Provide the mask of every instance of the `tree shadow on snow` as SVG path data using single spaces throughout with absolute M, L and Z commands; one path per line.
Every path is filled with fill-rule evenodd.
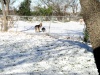
M 8 68 L 13 68 L 13 67 L 27 63 L 27 64 L 30 63 L 37 63 L 43 61 L 47 61 L 52 58 L 53 60 L 54 61 L 60 57 L 67 56 L 67 54 L 68 50 L 72 50 L 73 48 L 73 51 L 75 47 L 73 46 L 77 46 L 79 48 L 80 46 L 80 49 L 83 48 L 87 50 L 88 52 L 92 52 L 92 48 L 83 43 L 77 41 L 73 41 L 61 39 L 56 39 L 58 40 L 53 41 L 48 44 L 45 44 L 41 46 L 36 47 L 38 46 L 29 47 L 28 49 L 23 48 L 25 47 L 23 46 L 28 44 L 25 43 L 23 42 L 27 40 L 24 40 L 20 42 L 13 43 L 7 46 L 7 48 L 3 48 L 2 46 L 2 48 L 4 51 L 4 53 L 0 53 L 0 61 L 1 59 L 0 66 L 0 71 L 2 70 L 6 70 Z M 34 75 L 36 73 L 36 74 L 41 73 L 42 73 L 42 71 L 40 72 L 36 72 L 24 73 L 18 73 L 20 74 L 19 75 L 23 74 L 21 75 L 25 74 L 23 75 L 27 74 Z M 18 45 L 19 44 L 21 48 L 20 49 L 20 50 L 16 48 L 16 50 L 13 50 L 14 49 L 12 48 L 12 50 L 9 50 L 7 49 L 10 47 L 14 47 Z M 47 72 L 52 69 L 54 68 L 52 67 L 49 68 L 43 72 L 47 71 Z M 62 49 L 58 49 L 61 47 L 63 46 L 66 48 Z M 58 72 L 57 75 L 60 75 Z M 14 74 L 14 75 L 18 75 L 19 74 Z M 27 42 L 29 40 L 28 38 Z M 63 44 L 66 43 L 68 44 Z M 45 75 L 47 74 L 42 74 Z M 21 50 L 23 51 L 20 51 Z

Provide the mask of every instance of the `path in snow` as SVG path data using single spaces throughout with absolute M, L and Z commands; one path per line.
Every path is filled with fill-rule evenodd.
M 10 33 L 6 32 L 8 33 L 0 33 L 0 75 L 20 75 L 98 75 L 97 70 L 95 65 L 93 55 L 91 51 L 90 53 L 91 48 L 87 46 L 87 45 L 80 42 L 76 41 L 67 40 L 66 38 L 54 38 L 50 36 L 46 35 L 32 35 L 21 33 Z

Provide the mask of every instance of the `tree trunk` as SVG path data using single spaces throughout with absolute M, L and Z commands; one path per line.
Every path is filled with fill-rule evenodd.
M 100 59 L 97 58 L 100 58 L 100 2 L 96 0 L 80 0 L 81 5 L 82 9 L 82 12 L 83 18 L 86 24 L 87 31 L 89 32 L 90 40 L 91 43 L 94 50 L 94 52 L 93 50 L 94 56 L 96 63 L 99 73 L 100 73 L 100 60 L 99 62 Z
M 7 17 L 5 9 L 4 2 L 5 1 L 1 0 L 2 7 L 3 19 L 3 31 L 7 31 L 8 30 Z
M 10 0 L 6 0 L 6 15 L 9 15 L 9 6 Z

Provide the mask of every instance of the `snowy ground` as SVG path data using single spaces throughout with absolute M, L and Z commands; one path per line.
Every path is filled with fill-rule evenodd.
M 85 26 L 84 25 L 83 23 L 81 26 L 79 22 L 70 21 L 72 22 L 64 22 L 66 23 L 60 22 L 55 22 L 46 21 L 42 22 L 42 24 L 44 26 L 41 26 L 46 28 L 46 33 L 55 34 L 64 35 L 73 36 L 77 36 L 75 37 L 79 36 L 83 36 L 83 30 Z M 19 31 L 30 33 L 35 33 L 34 26 L 39 24 L 41 22 L 37 21 L 33 22 L 29 22 L 25 21 L 27 22 L 23 21 L 25 22 L 21 21 L 19 21 L 15 23 L 15 28 L 11 28 L 10 30 Z
M 70 35 L 65 31 L 67 26 L 67 30 L 72 32 L 68 32 L 70 33 L 71 33 L 75 36 L 82 36 L 83 32 L 82 33 L 84 26 L 80 25 L 76 22 L 68 22 L 70 23 L 65 23 L 65 24 L 62 28 L 61 24 L 56 24 L 58 25 L 57 27 L 59 28 L 54 27 L 54 24 L 50 31 L 53 35 L 55 33 L 55 35 L 54 35 L 52 36 L 48 34 L 44 33 L 42 35 L 30 34 L 29 35 L 29 31 L 31 33 L 35 31 L 30 28 L 34 26 L 25 26 L 23 28 L 23 25 L 26 25 L 30 23 L 25 24 L 27 23 L 20 23 L 23 24 L 22 27 L 18 25 L 19 26 L 17 30 L 18 31 L 19 30 L 23 32 L 11 32 L 1 33 L 0 31 L 0 75 L 98 75 L 95 63 L 94 64 L 94 60 L 91 47 L 79 41 L 71 40 L 66 36 L 65 35 Z M 26 27 L 29 29 L 26 31 L 25 32 Z M 10 29 L 12 30 L 16 30 L 17 29 Z M 56 35 L 57 34 L 59 34 L 61 34 L 60 35 Z M 65 36 L 60 36 L 63 35 Z M 46 24 L 45 22 L 44 24 Z M 62 33 L 61 31 L 62 29 Z M 45 26 L 46 28 L 46 25 Z

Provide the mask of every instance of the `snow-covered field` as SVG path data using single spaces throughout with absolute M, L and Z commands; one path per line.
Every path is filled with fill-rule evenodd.
M 42 27 L 45 27 L 46 29 L 46 33 L 55 34 L 63 35 L 74 36 L 82 36 L 83 34 L 83 30 L 85 26 L 84 25 L 83 23 L 81 26 L 79 22 L 70 21 L 72 22 L 64 22 L 66 23 L 60 22 L 55 22 L 45 21 L 43 22 L 42 23 Z M 11 28 L 10 30 L 19 31 L 30 33 L 35 33 L 34 26 L 40 24 L 40 22 L 39 21 L 31 22 L 33 23 L 29 22 L 26 21 L 25 23 L 25 21 L 23 22 L 24 21 L 19 21 L 15 23 L 15 28 Z
M 17 26 L 17 30 L 16 28 L 13 28 L 8 31 L 10 32 L 5 32 L 1 33 L 0 31 L 0 75 L 98 75 L 95 63 L 94 64 L 94 60 L 91 47 L 83 43 L 81 42 L 83 41 L 76 41 L 68 38 L 68 36 L 73 37 L 79 36 L 83 36 L 83 33 L 84 25 L 81 25 L 77 22 L 59 23 L 45 23 L 44 21 L 43 25 L 46 29 L 47 31 L 44 33 L 37 33 L 37 35 L 34 31 L 34 25 L 39 23 L 29 23 L 21 22 L 22 21 L 18 22 L 18 26 L 16 23 L 15 27 Z M 48 33 L 49 31 L 49 24 L 52 24 L 50 25 L 50 36 Z M 14 30 L 19 32 L 16 32 L 14 32 Z M 53 35 L 51 35 L 51 34 L 55 34 Z M 20 32 L 18 31 L 22 31 Z

